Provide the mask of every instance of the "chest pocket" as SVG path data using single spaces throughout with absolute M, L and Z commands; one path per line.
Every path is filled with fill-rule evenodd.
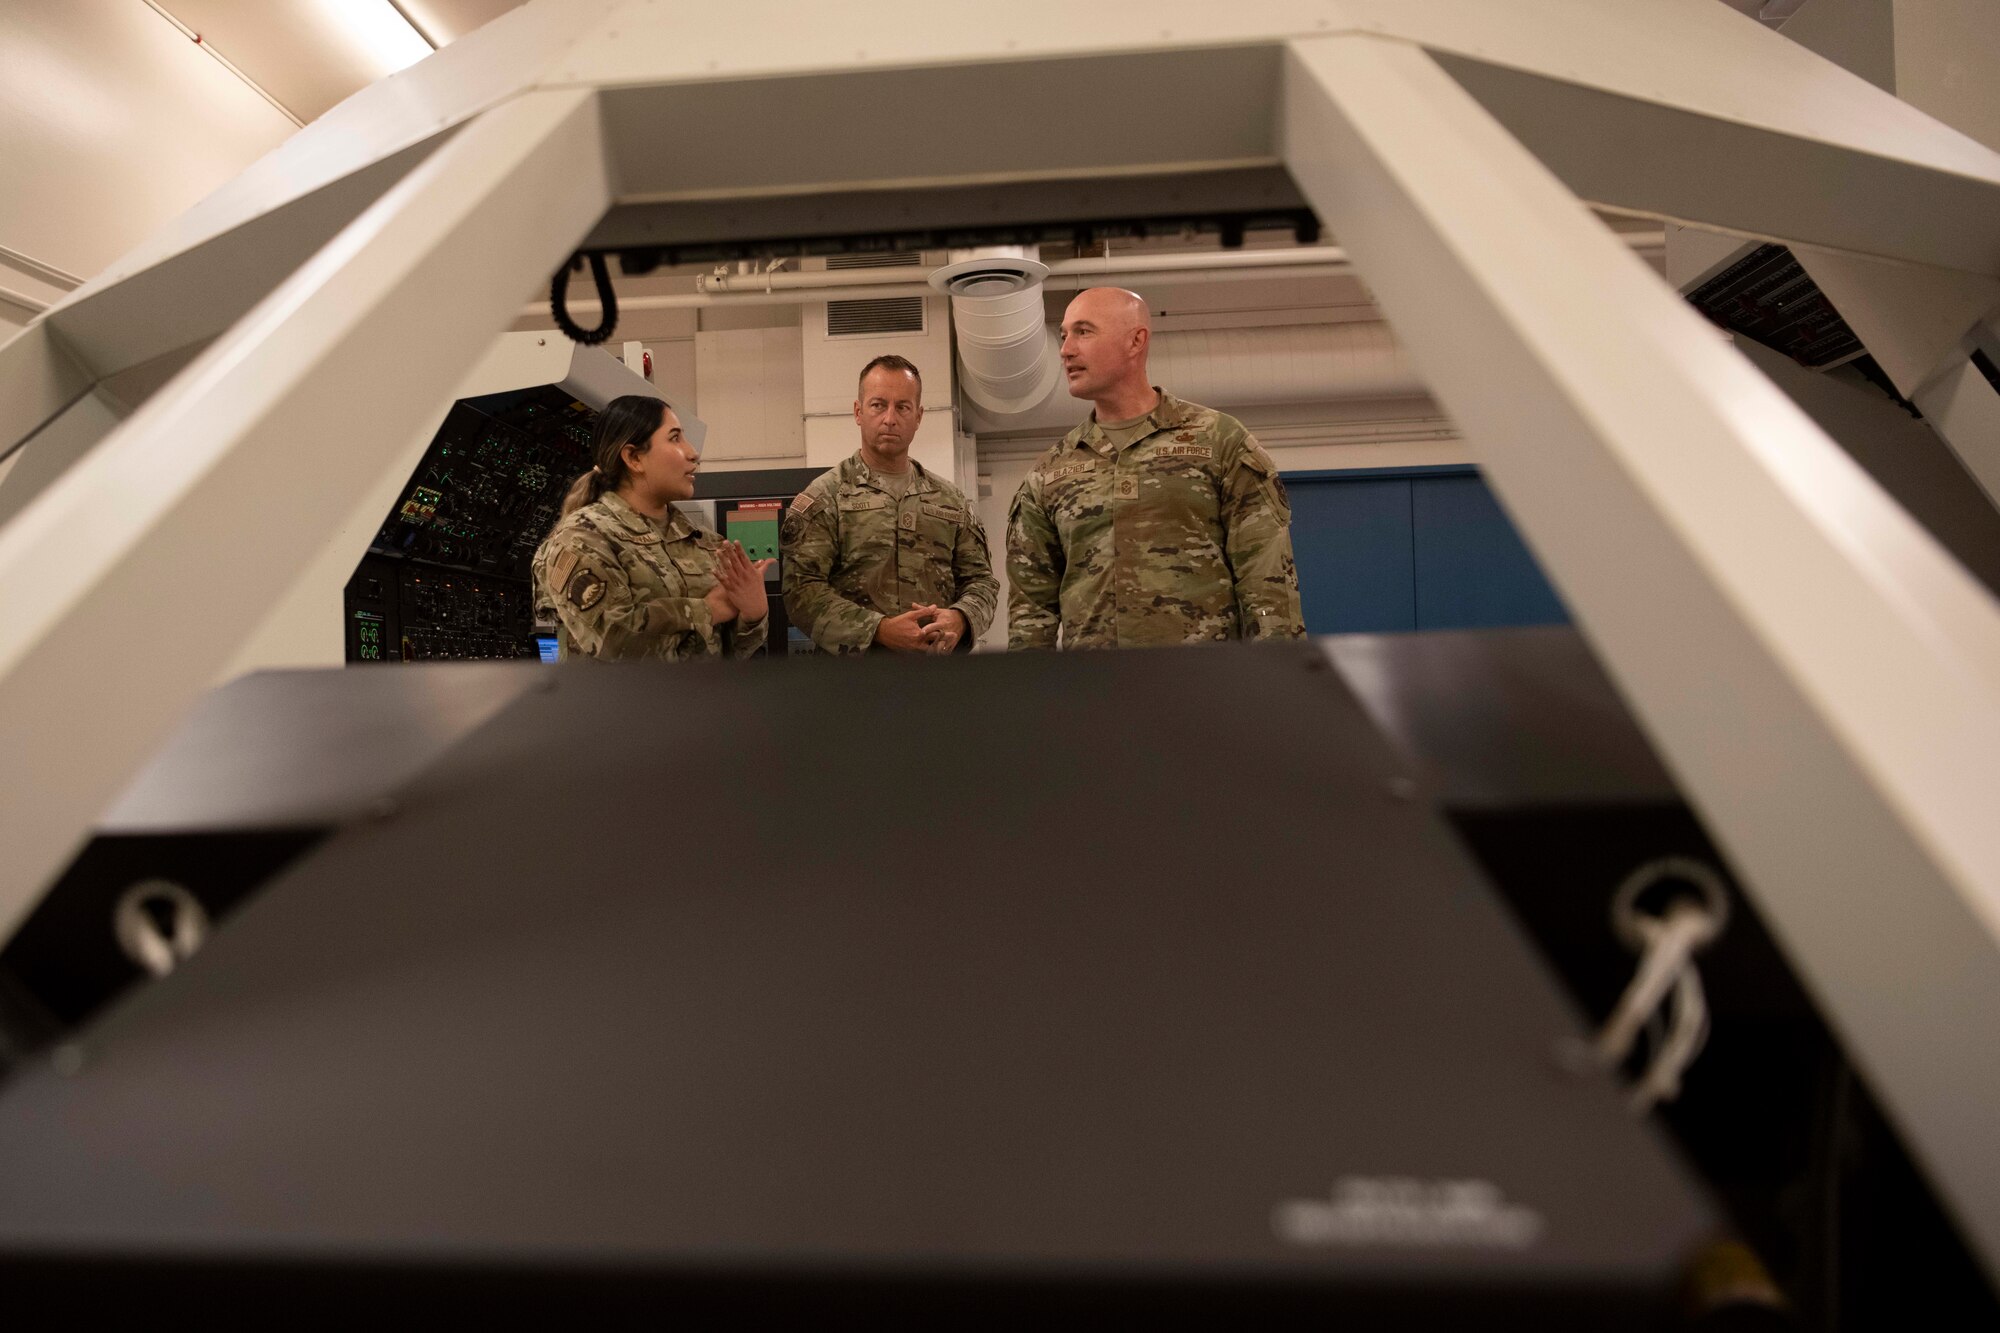
M 672 594 L 674 590 L 670 564 L 666 560 L 658 537 L 650 534 L 625 535 L 617 544 L 618 560 L 634 590 L 642 596 L 648 593 Z
M 852 551 L 852 542 L 877 549 L 885 542 L 892 544 L 895 519 L 893 503 L 887 496 L 871 492 L 853 492 L 840 495 L 836 507 L 836 535 L 843 549 Z
M 965 521 L 965 512 L 957 506 L 922 501 L 911 507 L 916 510 L 916 527 L 920 542 L 931 554 L 949 555 L 955 547 L 958 529 Z
M 1112 468 L 1094 463 L 1066 465 L 1051 472 L 1045 489 L 1046 505 L 1051 515 L 1065 530 L 1074 523 L 1100 514 L 1110 499 Z
M 1156 452 L 1145 460 L 1140 471 L 1143 478 L 1138 494 L 1149 504 L 1174 513 L 1188 515 L 1205 522 L 1214 522 L 1219 516 L 1219 492 L 1209 451 L 1203 448 L 1198 454 L 1191 445 Z
M 715 561 L 712 552 L 693 541 L 677 541 L 661 547 L 662 562 L 675 586 L 676 595 L 695 596 L 704 594 L 714 582 L 712 572 Z

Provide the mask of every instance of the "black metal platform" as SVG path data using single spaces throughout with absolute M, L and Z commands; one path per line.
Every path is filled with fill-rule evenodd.
M 531 687 L 261 890 L 182 971 L 134 992 L 0 1094 L 0 1265 L 11 1292 L 64 1295 L 267 1286 L 360 1304 L 380 1294 L 647 1309 L 856 1306 L 897 1312 L 1092 1307 L 1173 1313 L 1271 1308 L 1524 1318 L 1548 1328 L 1659 1319 L 1712 1216 L 1653 1132 L 1626 1114 L 1609 1082 L 1560 1071 L 1550 1050 L 1578 1018 L 1322 652 L 1301 646 L 849 664 L 789 674 L 695 667 L 483 667 L 488 698 L 506 671 Z

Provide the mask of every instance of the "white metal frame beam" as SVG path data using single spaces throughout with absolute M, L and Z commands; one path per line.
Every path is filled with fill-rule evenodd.
M 523 276 L 549 273 L 609 206 L 612 188 L 592 92 L 532 91 L 487 112 L 361 215 L 7 526 L 0 545 L 0 743 L 9 763 L 0 823 L 0 932 L 9 932 L 128 779 L 231 658 L 406 442 L 427 427 L 524 298 Z M 197 589 L 204 612 L 200 626 L 179 624 Z
M 1784 239 L 1857 254 L 2000 276 L 2000 153 L 1976 175 L 1956 173 L 1777 130 L 1766 124 L 1743 124 L 1692 107 L 1674 106 L 1536 74 L 1446 56 L 1440 63 L 1577 195 L 1593 202 L 1759 238 Z M 1894 100 L 1856 79 L 1873 97 Z
M 0 461 L 10 456 L 16 448 L 90 391 L 96 379 L 81 359 L 55 333 L 44 319 L 30 324 L 0 346 Z
M 2000 273 L 2000 154 L 1776 32 L 1711 0 L 1625 0 L 1611 5 L 1556 0 L 1340 0 L 1341 30 L 1395 37 L 1426 47 L 1575 191 L 1594 201 L 1758 235 L 1985 273 Z
M 2000 1105 L 2000 1048 L 1978 1039 L 2000 1011 L 2000 706 L 2000 608 L 1776 388 L 1723 342 L 1420 47 L 1373 37 L 1341 37 L 1294 44 L 1284 83 L 1286 159 L 1302 189 L 1349 251 L 1662 752 L 1745 878 L 1761 910 L 1980 1249 L 2000 1255 L 2000 1156 L 1991 1149 L 1991 1109 Z
M 92 284 L 69 296 L 43 319 L 99 380 L 221 333 L 297 269 L 437 147 L 438 139 L 426 139 L 248 220 L 227 233 L 192 245 L 113 284 Z

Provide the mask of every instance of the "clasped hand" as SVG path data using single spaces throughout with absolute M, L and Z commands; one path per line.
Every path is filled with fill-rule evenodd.
M 920 604 L 897 616 L 885 617 L 877 624 L 875 643 L 893 651 L 944 653 L 952 652 L 967 629 L 967 623 L 963 613 L 951 608 L 941 609 L 931 604 Z
M 722 625 L 740 617 L 746 622 L 755 623 L 768 615 L 768 598 L 764 581 L 765 571 L 775 562 L 768 558 L 751 562 L 740 543 L 726 540 L 717 551 L 716 575 L 717 585 L 704 596 L 713 624 Z

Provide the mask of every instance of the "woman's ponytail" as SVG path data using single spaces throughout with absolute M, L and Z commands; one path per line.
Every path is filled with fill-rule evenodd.
M 565 493 L 559 512 L 559 518 L 565 518 L 577 510 L 596 501 L 602 494 L 604 487 L 604 477 L 594 466 L 589 470 L 579 475 Z

